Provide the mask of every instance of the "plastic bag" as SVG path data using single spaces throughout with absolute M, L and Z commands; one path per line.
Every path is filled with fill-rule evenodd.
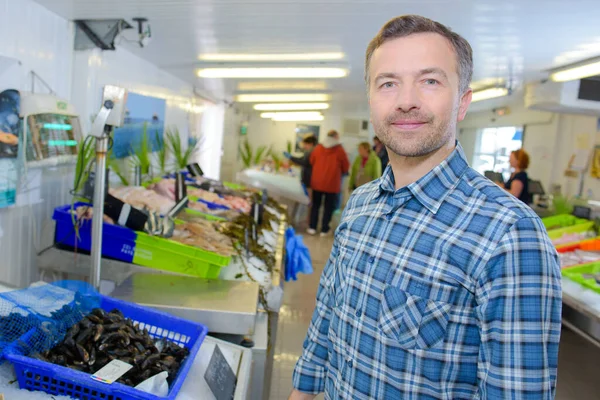
M 168 372 L 164 371 L 151 377 L 142 382 L 134 388 L 160 397 L 167 397 L 169 389 L 167 380 L 168 376 Z

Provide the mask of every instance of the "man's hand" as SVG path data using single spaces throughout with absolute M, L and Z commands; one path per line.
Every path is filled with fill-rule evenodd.
M 305 393 L 297 390 L 293 390 L 288 399 L 289 400 L 310 400 L 315 399 L 316 395 Z

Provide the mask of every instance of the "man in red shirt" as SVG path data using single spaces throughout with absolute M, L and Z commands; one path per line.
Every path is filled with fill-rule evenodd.
M 336 208 L 339 194 L 341 190 L 342 175 L 347 174 L 350 166 L 346 153 L 339 141 L 339 134 L 334 129 L 328 133 L 324 142 L 318 145 L 312 153 L 310 158 L 310 162 L 313 168 L 313 172 L 311 180 L 311 186 L 313 193 L 310 221 L 310 226 L 307 233 L 315 236 L 318 223 L 319 212 L 324 199 L 324 210 L 321 228 L 321 236 L 325 236 L 330 233 L 330 224 L 332 216 Z

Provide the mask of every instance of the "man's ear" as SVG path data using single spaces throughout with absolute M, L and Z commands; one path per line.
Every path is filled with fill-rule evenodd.
M 473 95 L 472 89 L 469 88 L 461 97 L 460 101 L 458 114 L 457 119 L 458 122 L 462 121 L 465 117 L 470 104 L 471 104 L 472 98 L 472 93 Z

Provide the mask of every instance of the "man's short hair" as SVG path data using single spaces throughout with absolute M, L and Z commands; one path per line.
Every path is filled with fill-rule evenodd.
M 459 76 L 459 87 L 460 93 L 466 92 L 470 85 L 473 73 L 473 58 L 472 49 L 468 41 L 444 25 L 440 23 L 424 17 L 416 15 L 405 15 L 393 19 L 387 22 L 369 44 L 366 51 L 365 66 L 365 79 L 368 89 L 370 85 L 370 62 L 374 51 L 390 40 L 409 36 L 414 34 L 425 33 L 436 33 L 447 39 L 451 44 L 455 51 L 458 62 L 457 69 Z

